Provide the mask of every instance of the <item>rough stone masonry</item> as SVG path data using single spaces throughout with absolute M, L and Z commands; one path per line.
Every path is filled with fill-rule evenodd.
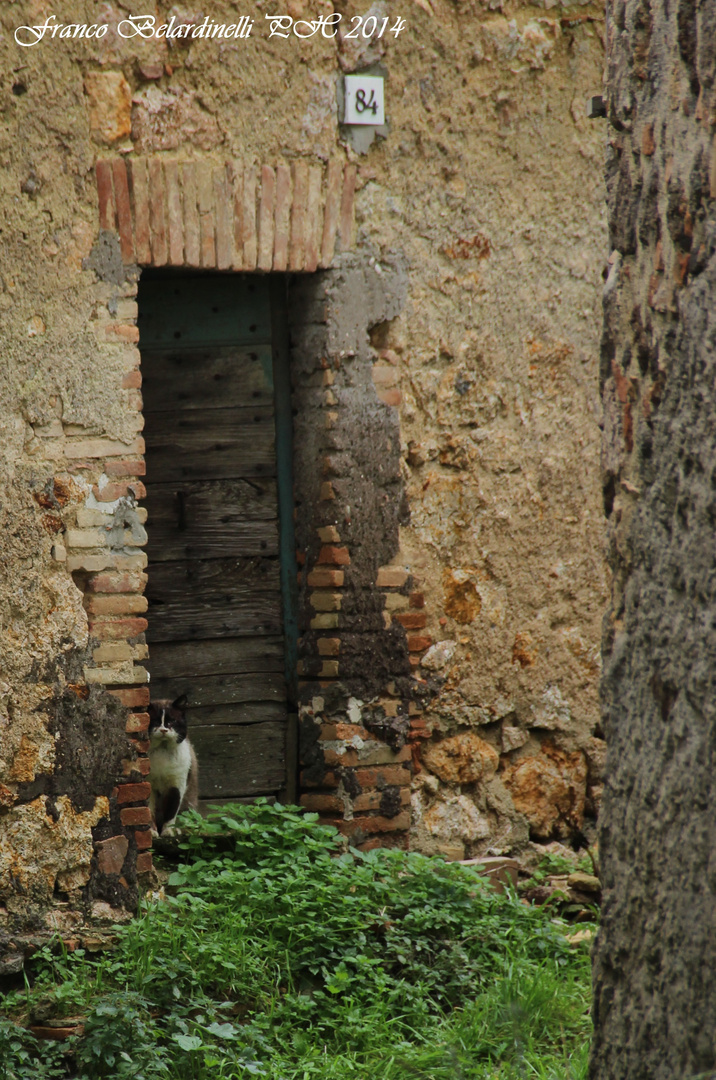
M 0 929 L 9 970 L 21 963 L 26 942 L 56 929 L 79 940 L 88 924 L 130 912 L 151 865 L 146 750 L 147 674 L 143 425 L 136 294 L 144 266 L 188 266 L 289 275 L 300 616 L 301 798 L 362 845 L 405 844 L 454 858 L 511 850 L 527 841 L 588 836 L 599 803 L 603 752 L 597 707 L 599 621 L 605 602 L 598 461 L 600 407 L 597 392 L 598 297 L 606 251 L 602 175 L 603 123 L 585 120 L 584 99 L 601 86 L 605 26 L 599 5 L 427 0 L 340 6 L 347 26 L 354 15 L 404 16 L 399 36 L 268 38 L 265 14 L 308 19 L 334 10 L 325 2 L 258 0 L 249 4 L 257 28 L 244 40 L 124 39 L 115 27 L 146 4 L 57 0 L 57 23 L 102 22 L 102 38 L 48 38 L 27 49 L 14 43 L 14 28 L 46 17 L 43 4 L 21 0 L 0 11 L 0 131 L 2 370 L 2 662 L 0 692 Z M 339 123 L 341 77 L 367 68 L 385 75 L 388 123 L 372 140 L 361 140 Z M 199 17 L 194 4 L 150 4 L 159 19 Z M 214 0 L 211 18 L 236 24 L 243 6 Z
M 713 1020 L 716 961 L 714 938 L 714 738 L 716 594 L 714 590 L 716 302 L 716 3 L 609 3 L 607 12 L 609 141 L 607 173 L 611 257 L 604 293 L 601 381 L 604 404 L 603 482 L 613 589 L 604 637 L 603 713 L 609 751 L 600 845 L 605 901 L 595 960 L 595 1036 L 590 1076 L 604 1080 L 645 1080 L 713 1074 L 716 1058 Z

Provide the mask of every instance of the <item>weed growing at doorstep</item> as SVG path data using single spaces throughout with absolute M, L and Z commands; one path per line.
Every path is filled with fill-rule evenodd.
M 26 989 L 7 996 L 0 1021 L 0 1080 L 45 1080 L 62 1077 L 150 1080 L 346 1080 L 523 1080 L 578 1080 L 585 1077 L 589 1034 L 589 960 L 587 947 L 568 943 L 568 926 L 546 911 L 523 905 L 515 895 L 498 896 L 472 868 L 398 850 L 344 851 L 337 832 L 301 810 L 261 803 L 217 808 L 206 820 L 192 812 L 184 815 L 180 865 L 168 878 L 169 897 L 146 905 L 139 917 L 120 931 L 117 948 L 97 958 L 47 947 L 36 960 Z M 84 1016 L 84 1032 L 61 1043 L 37 1043 L 24 1026 L 37 1017 Z

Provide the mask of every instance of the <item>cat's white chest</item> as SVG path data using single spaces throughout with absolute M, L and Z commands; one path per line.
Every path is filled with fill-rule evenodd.
M 153 747 L 150 752 L 150 776 L 152 792 L 163 793 L 174 787 L 178 789 L 182 799 L 186 790 L 191 763 L 191 748 L 187 739 L 178 744 Z

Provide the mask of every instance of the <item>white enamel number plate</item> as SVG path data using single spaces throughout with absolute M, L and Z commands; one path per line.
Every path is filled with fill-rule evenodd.
M 345 76 L 344 85 L 345 98 L 344 123 L 350 125 L 384 125 L 385 121 L 384 92 L 384 81 L 382 77 L 372 76 L 352 75 Z

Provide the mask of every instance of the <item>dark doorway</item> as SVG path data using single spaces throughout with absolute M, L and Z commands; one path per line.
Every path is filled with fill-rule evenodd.
M 295 796 L 295 615 L 295 561 L 291 498 L 291 422 L 284 279 L 276 277 L 150 271 L 142 275 L 139 294 L 139 324 L 142 361 L 147 477 L 149 667 L 153 699 L 189 696 L 190 735 L 200 763 L 200 799 L 212 801 L 266 795 Z

